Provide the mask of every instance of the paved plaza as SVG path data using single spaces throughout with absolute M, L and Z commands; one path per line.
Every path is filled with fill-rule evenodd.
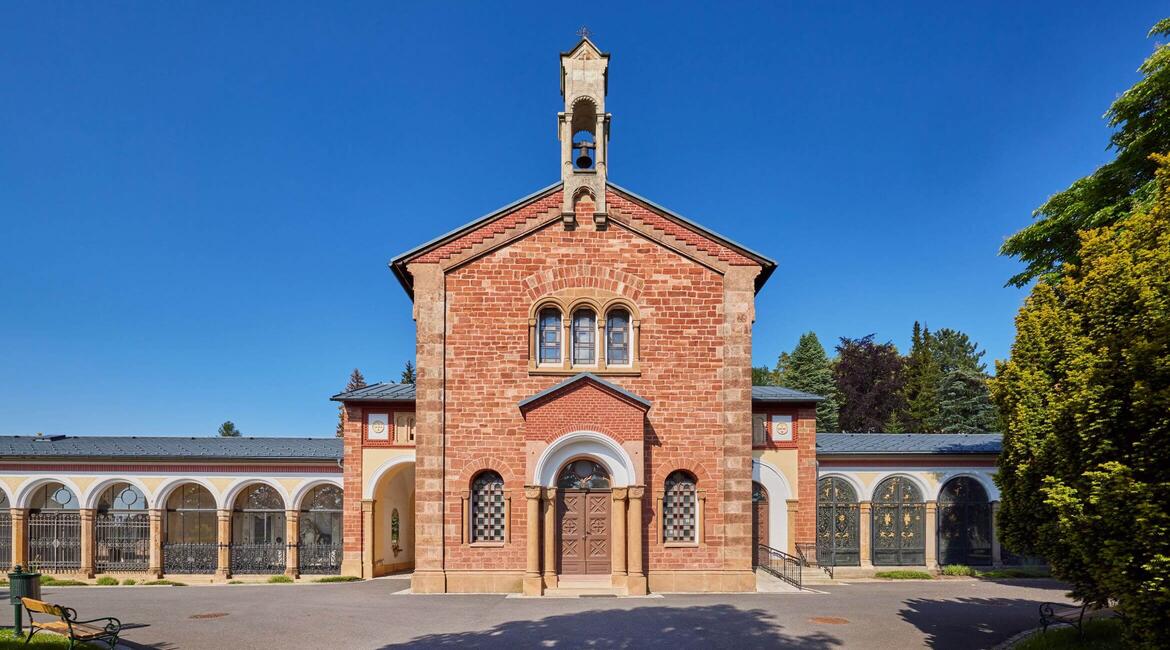
M 668 594 L 660 597 L 622 598 L 531 599 L 498 595 L 410 595 L 406 578 L 388 578 L 359 583 L 342 584 L 44 588 L 45 600 L 76 608 L 83 618 L 110 614 L 137 626 L 124 633 L 127 648 L 193 649 L 338 648 L 366 649 L 404 646 L 470 648 L 726 648 L 854 648 L 903 650 L 922 647 L 956 650 L 992 647 L 1016 633 L 1035 626 L 1040 602 L 1065 600 L 1065 587 L 1051 580 L 986 581 L 960 580 L 862 583 L 816 587 L 816 592 L 773 594 Z

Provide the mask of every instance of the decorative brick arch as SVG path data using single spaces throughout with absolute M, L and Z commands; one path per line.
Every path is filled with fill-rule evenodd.
M 620 270 L 589 264 L 558 266 L 532 274 L 522 281 L 529 301 L 535 301 L 545 296 L 568 289 L 602 290 L 636 301 L 641 297 L 646 282 L 640 277 Z
M 663 485 L 666 478 L 675 471 L 684 471 L 690 474 L 695 478 L 698 489 L 706 490 L 714 485 L 714 479 L 703 463 L 696 461 L 680 461 L 675 459 L 659 461 L 652 476 L 654 483 L 653 492 L 657 494 L 663 492 Z
M 484 456 L 470 462 L 463 466 L 458 475 L 458 485 L 465 490 L 470 489 L 470 485 L 475 476 L 486 470 L 497 472 L 504 481 L 505 489 L 519 489 L 523 487 L 523 477 L 515 473 L 507 462 L 495 456 Z

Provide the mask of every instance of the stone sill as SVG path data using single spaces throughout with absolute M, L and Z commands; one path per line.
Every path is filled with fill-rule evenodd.
M 600 377 L 609 376 L 627 376 L 632 377 L 641 375 L 640 369 L 634 368 L 617 368 L 607 369 L 585 368 L 577 367 L 579 368 L 530 368 L 528 372 L 530 376 L 574 376 L 586 372 Z

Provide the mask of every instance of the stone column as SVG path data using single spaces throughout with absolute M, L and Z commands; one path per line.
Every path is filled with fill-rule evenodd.
M 228 509 L 218 509 L 217 514 L 218 559 L 215 578 L 225 580 L 231 577 L 231 519 L 232 511 Z
M 872 505 L 870 501 L 861 501 L 859 507 L 859 541 L 860 567 L 864 569 L 873 569 L 872 556 Z
M 645 486 L 629 486 L 628 491 L 628 496 L 627 561 L 627 590 L 629 595 L 644 595 L 648 594 L 647 585 L 647 579 L 643 565 L 643 548 L 642 502 L 645 490 Z
M 937 551 L 937 501 L 926 501 L 925 508 L 925 565 L 928 570 L 938 570 Z
M 540 567 L 541 546 L 540 541 L 541 518 L 540 513 L 540 501 L 543 491 L 540 486 L 525 486 L 524 491 L 526 499 L 526 568 L 523 581 L 523 594 L 529 596 L 538 596 L 542 594 L 542 587 Z
M 543 524 L 544 528 L 543 543 L 543 581 L 545 589 L 557 588 L 558 578 L 556 567 L 556 488 L 545 488 L 543 504 Z
M 285 537 L 287 546 L 286 559 L 285 575 L 294 578 L 299 577 L 299 526 L 300 510 L 286 510 L 286 532 Z
M 761 269 L 756 266 L 729 266 L 723 278 L 723 323 L 722 414 L 724 427 L 722 445 L 723 474 L 720 507 L 723 514 L 723 545 L 722 554 L 724 571 L 738 573 L 734 581 L 749 590 L 755 583 L 752 567 L 752 453 L 752 378 L 752 324 L 754 320 L 755 278 Z M 727 575 L 725 584 L 732 584 L 733 576 Z
M 999 529 L 997 519 L 1000 505 L 999 501 L 990 501 L 991 517 L 991 559 L 993 567 L 998 568 L 1003 566 L 1002 555 L 1002 548 L 999 536 Z
M 10 508 L 11 526 L 11 531 L 12 565 L 14 566 L 18 564 L 27 569 L 28 560 L 27 555 L 27 516 L 28 510 L 23 508 Z
M 361 500 L 362 516 L 362 578 L 369 579 L 375 577 L 374 573 L 375 547 L 375 535 L 374 524 L 375 504 L 374 500 Z
M 445 445 L 444 438 L 445 340 L 446 301 L 444 272 L 438 263 L 413 263 L 408 268 L 414 279 L 414 315 L 416 323 L 416 360 L 417 368 L 416 391 L 415 540 L 415 570 L 412 576 L 411 586 L 413 593 L 442 593 L 446 591 L 444 559 L 445 533 L 444 520 L 446 505 L 444 466 Z
M 626 500 L 628 496 L 628 488 L 613 488 L 612 493 L 612 510 L 611 519 L 613 523 L 611 534 L 612 585 L 616 588 L 625 588 L 627 583 L 627 524 Z
M 95 510 L 91 508 L 83 508 L 79 510 L 81 527 L 80 534 L 80 562 L 79 573 L 86 578 L 93 578 L 95 574 L 95 564 L 94 560 L 95 542 Z
M 148 511 L 149 525 L 149 540 L 148 567 L 147 571 L 150 576 L 156 578 L 161 578 L 163 574 L 163 522 L 164 510 L 153 508 Z

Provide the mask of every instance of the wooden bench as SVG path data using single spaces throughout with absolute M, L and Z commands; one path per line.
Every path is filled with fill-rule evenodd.
M 24 645 L 30 642 L 34 634 L 42 631 L 51 632 L 69 638 L 69 648 L 73 649 L 77 642 L 97 641 L 106 643 L 113 650 L 117 644 L 122 625 L 118 618 L 106 617 L 83 621 L 77 620 L 76 612 L 71 608 L 25 597 L 20 600 L 29 617 L 29 633 Z M 56 619 L 45 622 L 39 622 L 34 619 L 33 612 L 54 617 Z M 93 625 L 104 621 L 104 626 Z
M 1050 603 L 1045 603 L 1040 606 L 1040 616 L 1042 629 L 1045 633 L 1050 626 L 1063 624 L 1073 627 L 1077 630 L 1079 638 L 1084 636 L 1084 623 L 1088 620 L 1110 616 L 1114 613 L 1111 608 L 1087 603 L 1081 606 Z

